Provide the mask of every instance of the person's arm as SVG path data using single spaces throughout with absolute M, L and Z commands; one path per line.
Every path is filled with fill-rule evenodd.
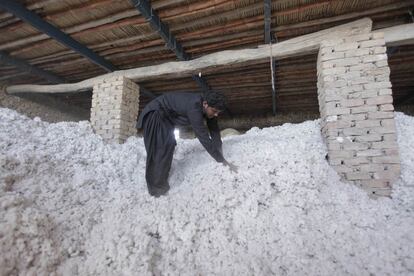
M 220 152 L 223 156 L 222 143 L 221 136 L 219 126 L 218 128 L 218 123 L 216 118 L 212 118 L 214 119 L 207 119 L 207 125 L 210 132 L 210 134 L 212 141 L 215 146 Z M 238 169 L 238 167 L 224 159 L 223 163 L 224 165 L 229 167 L 231 171 L 232 171 L 237 173 Z
M 212 141 L 216 148 L 223 154 L 222 146 L 222 142 L 221 138 L 220 131 L 218 124 L 218 122 L 216 118 L 212 118 L 214 119 L 207 119 L 207 126 L 209 130 L 211 138 Z
M 195 109 L 191 110 L 187 113 L 191 125 L 197 138 L 206 150 L 217 162 L 224 163 L 225 160 L 221 151 L 221 147 L 218 147 L 218 144 L 214 143 L 212 138 L 210 138 L 208 128 L 204 124 L 204 119 L 202 114 L 199 110 Z M 220 141 L 221 143 L 221 138 Z

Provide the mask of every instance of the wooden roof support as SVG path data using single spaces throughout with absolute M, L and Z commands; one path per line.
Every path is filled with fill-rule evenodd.
M 145 0 L 129 0 L 146 19 L 150 24 L 153 29 L 158 32 L 159 35 L 163 38 L 166 43 L 167 47 L 175 53 L 179 60 L 189 60 L 188 55 L 184 51 L 180 43 L 176 39 L 174 35 L 170 32 L 169 28 L 166 24 L 161 21 L 156 11 L 152 9 L 150 3 Z
M 100 66 L 109 72 L 116 70 L 117 68 L 109 62 L 82 44 L 72 38 L 68 35 L 63 32 L 49 23 L 45 21 L 35 13 L 27 9 L 22 5 L 16 1 L 8 0 L 0 0 L 0 7 L 15 15 L 39 30 L 40 31 L 47 34 L 66 46 L 86 57 L 94 63 Z
M 271 30 L 278 33 L 279 37 L 284 36 L 293 36 L 288 34 L 298 29 L 307 28 L 324 24 L 329 24 L 346 20 L 350 20 L 381 13 L 409 8 L 413 6 L 413 0 L 403 0 L 396 3 L 356 12 L 298 23 L 286 25 L 278 25 Z M 188 32 L 183 32 L 184 28 L 193 29 L 199 25 L 194 25 L 196 22 L 205 23 L 210 19 L 219 18 L 225 18 L 230 14 L 226 12 L 217 14 L 183 24 L 178 24 L 171 27 L 169 31 L 181 33 L 176 36 L 184 44 L 183 40 L 192 40 L 193 37 L 200 37 L 200 34 L 209 36 L 214 33 L 221 35 L 223 26 L 229 29 L 233 28 L 232 24 L 239 22 L 236 28 L 241 28 L 241 24 L 254 24 L 255 27 L 262 26 L 263 15 L 259 15 L 252 17 L 244 18 L 237 20 L 230 20 L 226 24 L 218 26 L 205 28 L 204 27 L 199 30 Z M 120 13 L 112 14 L 104 18 L 98 19 L 63 29 L 64 32 L 73 36 L 85 35 L 88 32 L 106 30 L 115 26 L 120 26 L 133 24 L 137 27 L 142 27 L 145 23 L 142 17 L 132 17 L 137 14 L 135 10 L 128 10 Z M 0 50 L 7 50 L 11 48 L 19 48 L 10 53 L 19 54 L 29 51 L 35 47 L 39 48 L 48 43 L 48 37 L 44 34 L 39 34 L 7 42 L 0 44 Z M 95 51 L 102 47 L 127 43 L 129 44 L 134 41 L 138 41 L 146 36 L 139 34 L 120 39 L 100 43 L 89 47 Z M 158 14 L 166 16 L 169 20 L 177 18 L 174 12 L 173 16 L 169 15 L 169 10 L 164 9 Z M 156 8 L 164 7 L 160 3 L 165 2 L 164 6 L 172 0 L 153 1 L 152 6 Z M 253 6 L 247 6 L 247 10 L 258 10 L 264 7 L 259 3 L 260 7 L 256 4 Z M 278 13 L 274 11 L 273 16 L 278 16 Z M 237 11 L 242 12 L 245 8 L 241 8 Z M 240 33 L 235 28 L 235 32 Z
M 24 72 L 17 72 L 17 73 L 5 75 L 0 76 L 0 81 L 8 80 L 11 79 L 21 77 L 27 74 Z
M 10 86 L 6 88 L 8 93 L 34 92 L 43 93 L 59 93 L 83 91 L 91 90 L 94 84 L 104 78 L 115 75 L 118 76 L 124 76 L 135 81 L 139 81 L 171 78 L 189 76 L 202 70 L 212 70 L 219 66 L 227 66 L 238 65 L 249 63 L 253 64 L 259 61 L 269 58 L 270 53 L 270 49 L 269 45 L 264 45 L 254 49 L 233 50 L 223 51 L 207 55 L 193 60 L 185 61 L 170 62 L 158 65 L 118 71 L 79 82 L 71 84 L 49 85 L 20 85 Z M 318 51 L 321 42 L 327 40 L 354 34 L 370 32 L 372 27 L 372 20 L 365 18 L 349 23 L 291 39 L 272 45 L 272 57 L 280 59 L 296 56 L 301 56 Z M 387 35 L 387 28 L 382 30 Z M 397 37 L 392 40 L 397 40 Z
M 130 1 L 146 19 L 150 24 L 153 29 L 156 30 L 166 43 L 167 47 L 175 53 L 179 60 L 185 61 L 190 59 L 189 55 L 185 51 L 182 46 L 180 42 L 177 41 L 175 37 L 170 31 L 168 25 L 162 22 L 158 15 L 156 11 L 152 9 L 151 4 L 146 0 L 130 0 Z M 202 76 L 192 75 L 192 79 L 195 80 L 204 92 L 207 92 L 210 88 L 205 80 L 200 77 Z
M 8 64 L 18 68 L 18 69 L 40 77 L 52 83 L 63 83 L 66 81 L 65 80 L 56 75 L 53 74 L 36 67 L 23 60 L 13 57 L 12 57 L 7 53 L 3 51 L 0 51 L 0 62 Z
M 80 54 L 99 66 L 110 72 L 117 70 L 115 66 L 84 45 L 75 40 L 71 37 L 57 28 L 45 21 L 36 14 L 15 1 L 3 0 L 0 3 L 0 7 L 15 15 L 39 30 Z M 14 65 L 18 67 L 47 79 L 48 80 L 55 83 L 62 83 L 64 80 L 50 74 L 29 64 L 22 61 L 14 60 Z M 153 93 L 141 86 L 141 90 L 143 94 L 151 98 L 157 97 Z M 11 62 L 10 57 L 6 59 Z
M 410 23 L 408 24 L 400 25 L 383 29 L 376 30 L 375 32 L 384 32 L 384 36 L 385 40 L 387 46 L 398 46 L 405 45 L 414 44 L 414 23 Z

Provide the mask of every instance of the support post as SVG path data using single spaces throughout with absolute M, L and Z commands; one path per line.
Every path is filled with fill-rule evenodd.
M 371 195 L 380 196 L 390 196 L 393 182 L 400 176 L 400 161 L 397 140 L 391 84 L 389 77 L 390 72 L 383 33 L 374 33 L 370 32 L 322 42 L 318 57 L 317 67 L 318 75 L 318 97 L 321 116 L 322 132 L 328 148 L 329 162 L 342 178 L 363 188 Z
M 100 135 L 106 142 L 112 142 L 123 143 L 128 137 L 136 134 L 136 119 L 138 115 L 139 101 L 139 86 L 131 80 L 122 76 L 104 79 L 99 83 L 95 84 L 93 88 L 92 106 L 91 113 L 91 124 L 96 133 Z

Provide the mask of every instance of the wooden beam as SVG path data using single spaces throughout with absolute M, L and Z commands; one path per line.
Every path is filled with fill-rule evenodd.
M 156 11 L 152 9 L 151 4 L 146 0 L 129 0 L 134 6 L 146 19 L 150 24 L 153 29 L 161 36 L 166 43 L 167 47 L 175 53 L 179 60 L 189 60 L 190 56 L 186 53 L 181 44 L 181 43 L 176 40 L 175 35 L 170 32 L 168 25 L 161 21 Z M 192 79 L 197 82 L 200 87 L 205 93 L 209 91 L 210 87 L 204 79 L 197 75 L 192 75 Z
M 27 9 L 22 5 L 16 2 L 9 0 L 2 0 L 0 3 L 0 7 L 4 9 L 18 17 L 31 25 L 35 28 L 53 38 L 68 47 L 84 56 L 94 63 L 100 66 L 109 72 L 116 70 L 117 68 L 109 62 L 88 48 L 57 28 L 51 24 L 45 21 L 35 13 Z
M 38 76 L 52 83 L 64 83 L 65 81 L 64 79 L 54 74 L 32 65 L 25 61 L 11 56 L 7 53 L 3 51 L 0 51 L 0 63 L 5 63 L 14 66 L 20 70 L 23 71 L 27 72 L 30 74 Z
M 383 32 L 384 34 L 384 38 L 387 46 L 398 46 L 405 45 L 414 44 L 414 23 L 409 23 L 411 24 L 405 24 L 378 30 L 374 32 Z
M 28 73 L 23 72 L 19 72 L 17 73 L 16 73 L 5 75 L 0 76 L 0 81 L 2 81 L 15 78 L 20 78 Z
M 189 40 L 192 44 L 195 37 L 203 37 L 205 38 L 216 35 L 224 38 L 229 33 L 236 33 L 240 35 L 243 31 L 254 29 L 260 31 L 263 24 L 263 15 L 261 14 L 256 16 L 234 20 L 228 20 L 227 23 L 204 28 L 189 32 L 184 32 L 188 23 L 194 24 L 193 21 L 182 24 L 175 24 L 169 29 L 176 34 L 176 38 L 182 42 L 184 47 L 188 47 L 184 42 Z M 413 6 L 413 0 L 400 1 L 400 2 L 371 9 L 347 14 L 319 19 L 293 24 L 276 26 L 272 28 L 272 32 L 277 32 L 279 37 L 294 36 L 298 36 L 291 33 L 304 28 L 306 29 L 336 22 L 344 22 L 347 20 L 355 20 L 364 16 L 368 16 L 383 13 L 390 11 L 401 11 Z M 125 43 L 137 45 L 142 43 L 142 39 L 156 39 L 151 36 L 139 34 L 130 36 L 112 41 L 102 42 L 88 47 L 95 51 L 99 51 L 100 55 L 106 55 L 100 51 L 104 48 L 115 49 L 113 45 L 121 45 Z M 20 44 L 12 46 L 16 49 L 10 52 L 14 55 L 20 56 L 35 48 L 40 48 L 49 42 L 45 40 L 35 43 L 30 43 L 31 37 L 21 39 Z M 78 27 L 74 26 L 62 30 L 66 33 L 77 39 L 82 39 L 83 35 L 90 31 L 98 31 L 102 27 L 93 28 L 91 27 L 80 32 Z M 124 24 L 124 20 L 120 19 L 117 14 L 112 14 L 103 19 L 110 19 L 115 25 L 120 26 Z M 15 43 L 20 39 L 9 42 L 4 45 L 0 44 L 0 49 L 8 49 Z M 170 10 L 164 9 L 160 11 L 159 16 L 165 19 Z M 127 24 L 132 24 L 133 20 L 142 20 L 143 18 L 130 17 Z M 80 25 L 84 26 L 82 29 L 86 28 L 86 25 L 96 21 L 91 21 Z M 57 55 L 60 53 L 63 55 L 68 51 L 62 51 L 52 55 Z M 220 13 L 216 15 L 228 19 L 226 16 Z M 153 3 L 154 9 L 159 3 L 158 1 Z M 142 27 L 146 23 L 140 24 L 135 27 Z M 107 29 L 109 25 L 101 25 Z M 273 25 L 275 25 L 275 20 L 273 17 Z M 177 18 L 166 18 L 169 20 Z M 253 9 L 253 7 L 247 7 Z M 173 16 L 176 16 L 174 12 Z
M 132 10 L 126 11 L 114 14 L 109 17 L 107 17 L 88 22 L 62 29 L 63 32 L 69 35 L 69 34 L 73 36 L 76 34 L 81 33 L 82 31 L 90 29 L 95 30 L 97 29 L 93 29 L 103 25 L 111 24 L 115 22 L 121 18 L 126 18 L 136 16 L 136 11 Z M 43 33 L 39 33 L 41 34 L 36 34 L 31 36 L 11 41 L 5 43 L 0 45 L 0 50 L 11 48 L 21 47 L 23 45 L 31 45 L 36 42 L 49 39 L 49 36 Z M 127 24 L 132 24 L 129 20 Z M 144 21 L 142 19 L 138 19 L 141 21 Z
M 100 28 L 104 29 L 113 28 L 116 26 L 121 26 L 135 24 L 145 24 L 145 21 L 141 18 L 135 18 L 137 14 L 135 10 L 127 9 L 104 17 L 96 20 L 86 22 L 63 29 L 66 34 L 71 34 L 72 36 L 96 31 Z M 16 40 L 0 45 L 0 49 L 12 48 L 30 43 L 50 39 L 46 34 L 38 34 L 25 38 Z M 157 1 L 153 4 L 154 8 L 164 8 L 173 5 L 180 4 L 186 0 L 173 1 L 169 0 L 163 0 L 161 1 Z M 67 9 L 63 12 L 54 12 L 48 15 L 49 16 L 57 18 L 61 17 L 70 10 Z M 20 28 L 23 24 L 19 22 L 12 28 Z M 92 3 L 85 4 L 81 4 L 87 9 Z M 33 4 L 30 4 L 27 9 L 32 9 Z M 121 2 L 124 0 L 115 0 Z M 57 0 L 49 0 L 53 2 Z M 80 8 L 79 4 L 76 8 Z
M 158 32 L 158 33 L 163 39 L 165 41 L 168 48 L 173 51 L 180 60 L 189 60 L 188 56 L 183 49 L 181 45 L 176 39 L 174 35 L 170 31 L 168 25 L 161 21 L 156 11 L 152 9 L 151 4 L 146 0 L 129 0 L 132 4 L 145 18 L 150 24 L 153 29 Z
M 6 88 L 8 93 L 34 92 L 35 93 L 54 93 L 77 92 L 91 90 L 94 84 L 105 78 L 116 76 L 122 76 L 137 81 L 160 79 L 189 76 L 195 73 L 204 70 L 211 70 L 219 66 L 252 63 L 265 60 L 270 57 L 271 51 L 273 57 L 277 59 L 287 58 L 293 56 L 302 56 L 318 50 L 322 41 L 344 36 L 370 32 L 372 27 L 372 21 L 367 18 L 346 24 L 288 40 L 272 45 L 272 52 L 267 44 L 254 49 L 234 50 L 223 51 L 207 55 L 193 60 L 187 61 L 170 62 L 158 65 L 118 71 L 82 81 L 77 83 L 70 84 L 50 85 L 22 85 L 10 86 Z
M 354 19 L 355 20 L 362 17 L 371 16 L 378 14 L 384 13 L 407 8 L 412 7 L 414 1 L 410 0 L 405 0 L 394 3 L 369 9 L 363 10 L 364 11 L 351 12 L 344 14 L 333 16 L 320 18 L 312 20 L 306 20 L 306 21 L 293 24 L 277 26 L 272 30 L 278 32 L 294 29 L 298 29 L 313 26 L 318 26 L 331 23 L 345 21 Z

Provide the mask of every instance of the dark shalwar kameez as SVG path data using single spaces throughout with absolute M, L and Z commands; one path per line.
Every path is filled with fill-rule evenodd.
M 224 158 L 222 154 L 222 143 L 216 117 L 212 119 L 205 118 L 203 110 L 202 99 L 201 95 L 186 93 L 170 93 L 158 97 L 152 101 L 145 107 L 140 116 L 137 125 L 138 128 L 143 128 L 144 141 L 147 154 L 146 169 L 146 181 L 150 195 L 159 196 L 166 193 L 169 189 L 168 178 L 174 151 L 176 144 L 174 133 L 174 129 L 176 125 L 182 126 L 191 125 L 194 131 L 196 136 L 207 151 L 217 162 L 223 162 Z M 207 127 L 206 127 L 203 120 L 207 120 Z

